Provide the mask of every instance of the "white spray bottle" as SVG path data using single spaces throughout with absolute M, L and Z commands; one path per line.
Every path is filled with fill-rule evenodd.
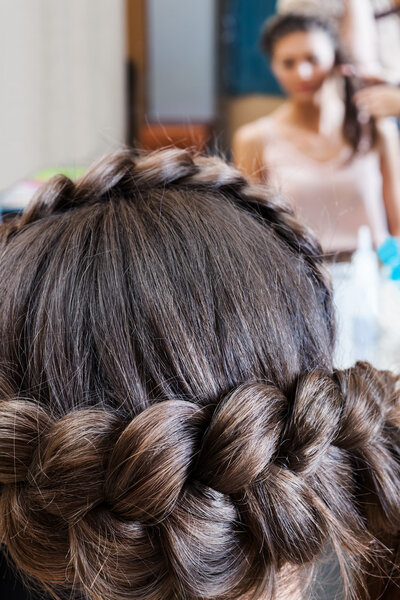
M 358 232 L 357 248 L 352 257 L 351 264 L 352 307 L 353 357 L 355 361 L 360 360 L 365 360 L 373 363 L 376 356 L 379 330 L 378 329 L 379 295 L 380 278 L 378 258 L 373 248 L 370 229 L 366 226 L 361 226 Z

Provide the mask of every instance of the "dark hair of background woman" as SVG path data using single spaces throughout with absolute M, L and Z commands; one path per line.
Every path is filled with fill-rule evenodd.
M 0 229 L 0 484 L 0 535 L 9 555 L 24 575 L 59 594 L 72 588 L 93 600 L 176 600 L 273 598 L 285 573 L 287 590 L 301 569 L 307 578 L 327 548 L 332 546 L 339 557 L 348 594 L 355 596 L 386 547 L 391 549 L 400 528 L 399 395 L 395 378 L 362 363 L 344 372 L 331 369 L 334 331 L 330 283 L 322 263 L 320 246 L 281 199 L 272 197 L 265 188 L 251 185 L 237 171 L 217 158 L 193 158 L 185 151 L 172 149 L 139 158 L 123 151 L 99 163 L 75 184 L 61 175 L 44 186 L 19 221 Z
M 288 13 L 270 18 L 263 27 L 260 40 L 262 49 L 269 57 L 273 56 L 275 44 L 286 35 L 297 32 L 323 31 L 330 38 L 335 49 L 335 66 L 339 67 L 349 64 L 349 60 L 345 55 L 338 38 L 331 24 L 319 16 L 293 13 Z M 364 115 L 361 115 L 353 99 L 354 94 L 359 90 L 362 83 L 357 77 L 341 74 L 344 84 L 344 98 L 345 110 L 343 128 L 344 137 L 355 152 L 360 150 L 365 151 L 371 148 L 376 143 L 377 135 L 375 120 L 370 117 L 366 120 Z

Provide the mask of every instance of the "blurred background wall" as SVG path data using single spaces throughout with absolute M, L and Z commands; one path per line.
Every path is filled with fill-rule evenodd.
M 0 72 L 0 127 L 2 143 L 0 147 L 0 190 L 45 168 L 85 166 L 97 157 L 123 143 L 153 147 L 171 143 L 186 145 L 191 142 L 200 147 L 212 144 L 229 153 L 232 132 L 243 123 L 269 112 L 281 101 L 276 85 L 266 69 L 266 63 L 258 48 L 259 24 L 275 10 L 276 0 L 20 0 L 2 0 L 0 4 L 1 65 Z
M 130 106 L 139 107 L 130 113 L 129 138 L 150 147 L 171 143 L 184 145 L 189 138 L 198 146 L 210 142 L 228 153 L 233 131 L 246 122 L 266 114 L 275 108 L 282 100 L 278 87 L 259 48 L 259 34 L 261 25 L 275 10 L 277 0 L 187 0 L 126 0 L 127 12 L 127 41 L 130 64 L 129 71 Z
M 0 41 L 1 45 L 0 94 L 0 189 L 45 167 L 85 163 L 124 141 L 125 137 L 125 31 L 124 0 L 3 0 L 0 4 Z
M 216 117 L 216 76 L 217 14 L 215 0 L 188 1 L 176 0 L 147 0 L 148 38 L 148 120 L 153 121 L 184 121 L 188 119 L 195 122 L 207 122 L 214 121 Z
M 282 97 L 259 47 L 260 24 L 276 10 L 276 0 L 17 0 L 2 0 L 0 4 L 1 61 L 0 76 L 0 128 L 2 139 L 0 150 L 0 190 L 42 169 L 89 164 L 92 160 L 124 142 L 152 147 L 173 143 L 184 145 L 191 141 L 197 146 L 214 145 L 228 154 L 233 132 L 241 125 L 268 113 L 281 103 Z

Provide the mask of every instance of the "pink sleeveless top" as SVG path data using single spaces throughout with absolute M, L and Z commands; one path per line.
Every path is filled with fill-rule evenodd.
M 265 134 L 263 161 L 267 168 L 266 176 L 270 184 L 281 191 L 293 205 L 298 216 L 316 232 L 325 252 L 354 250 L 356 246 L 358 228 L 362 225 L 368 225 L 371 230 L 375 245 L 379 245 L 388 234 L 387 224 L 382 191 L 382 179 L 378 152 L 374 150 L 353 156 L 351 148 L 347 147 L 334 159 L 324 162 L 312 158 L 304 154 L 287 138 L 280 134 L 279 126 L 267 117 L 262 119 L 262 128 Z

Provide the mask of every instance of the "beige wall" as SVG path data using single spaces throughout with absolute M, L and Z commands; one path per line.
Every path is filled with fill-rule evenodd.
M 1 135 L 0 158 L 0 189 L 31 175 L 40 168 L 87 163 L 124 141 L 125 120 L 124 87 L 124 8 L 122 0 L 0 0 L 0 35 L 2 66 L 0 70 L 0 127 Z

